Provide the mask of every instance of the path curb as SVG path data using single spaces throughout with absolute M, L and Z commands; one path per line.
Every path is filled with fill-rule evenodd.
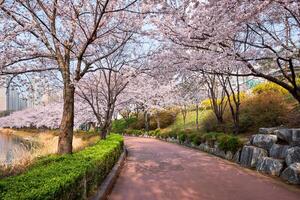
M 98 188 L 96 194 L 89 198 L 89 200 L 106 200 L 108 195 L 109 195 L 118 177 L 125 162 L 127 155 L 128 152 L 125 146 L 125 144 L 123 150 L 123 151 L 117 162 L 114 166 L 111 171 L 106 177 L 104 181 L 102 183 Z

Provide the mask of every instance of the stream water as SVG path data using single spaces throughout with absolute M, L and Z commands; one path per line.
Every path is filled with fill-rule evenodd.
M 24 140 L 15 136 L 9 134 L 3 133 L 0 130 L 0 165 L 9 165 L 13 163 L 14 161 L 22 159 L 26 154 L 27 156 L 30 150 L 30 145 Z

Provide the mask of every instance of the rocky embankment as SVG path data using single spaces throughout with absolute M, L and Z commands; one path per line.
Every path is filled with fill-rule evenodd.
M 280 176 L 284 180 L 292 184 L 300 184 L 300 129 L 274 128 L 261 128 L 258 134 L 253 135 L 249 142 L 242 148 L 239 158 L 237 162 L 242 166 L 250 168 L 254 168 L 258 171 L 275 176 Z

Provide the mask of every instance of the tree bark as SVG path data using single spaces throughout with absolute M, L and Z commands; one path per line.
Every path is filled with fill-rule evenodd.
M 103 127 L 105 128 L 101 129 L 100 134 L 100 138 L 104 140 L 105 140 L 108 133 L 108 127 Z
M 149 126 L 148 113 L 149 112 L 145 111 L 144 115 L 144 119 L 145 123 L 144 121 L 145 125 L 145 131 L 148 132 L 149 130 Z
M 185 104 L 181 111 L 183 118 L 183 124 L 185 130 L 186 123 L 187 109 Z
M 197 102 L 196 107 L 196 129 L 199 130 L 199 106 Z
M 159 114 L 158 111 L 156 115 L 157 129 L 160 129 L 160 121 Z
M 73 85 L 68 84 L 64 84 L 64 90 L 63 95 L 64 99 L 63 110 L 63 114 L 61 123 L 60 128 L 60 132 L 58 144 L 58 154 L 63 154 L 72 153 L 72 143 L 73 137 L 74 117 L 74 95 L 75 89 Z

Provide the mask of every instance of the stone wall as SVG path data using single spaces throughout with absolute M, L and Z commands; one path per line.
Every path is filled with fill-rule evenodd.
M 272 128 L 261 128 L 258 134 L 253 135 L 249 142 L 242 148 L 240 156 L 238 163 L 242 166 L 250 168 L 254 168 L 258 171 L 264 173 L 276 176 L 280 176 L 284 180 L 292 184 L 300 184 L 300 129 Z

